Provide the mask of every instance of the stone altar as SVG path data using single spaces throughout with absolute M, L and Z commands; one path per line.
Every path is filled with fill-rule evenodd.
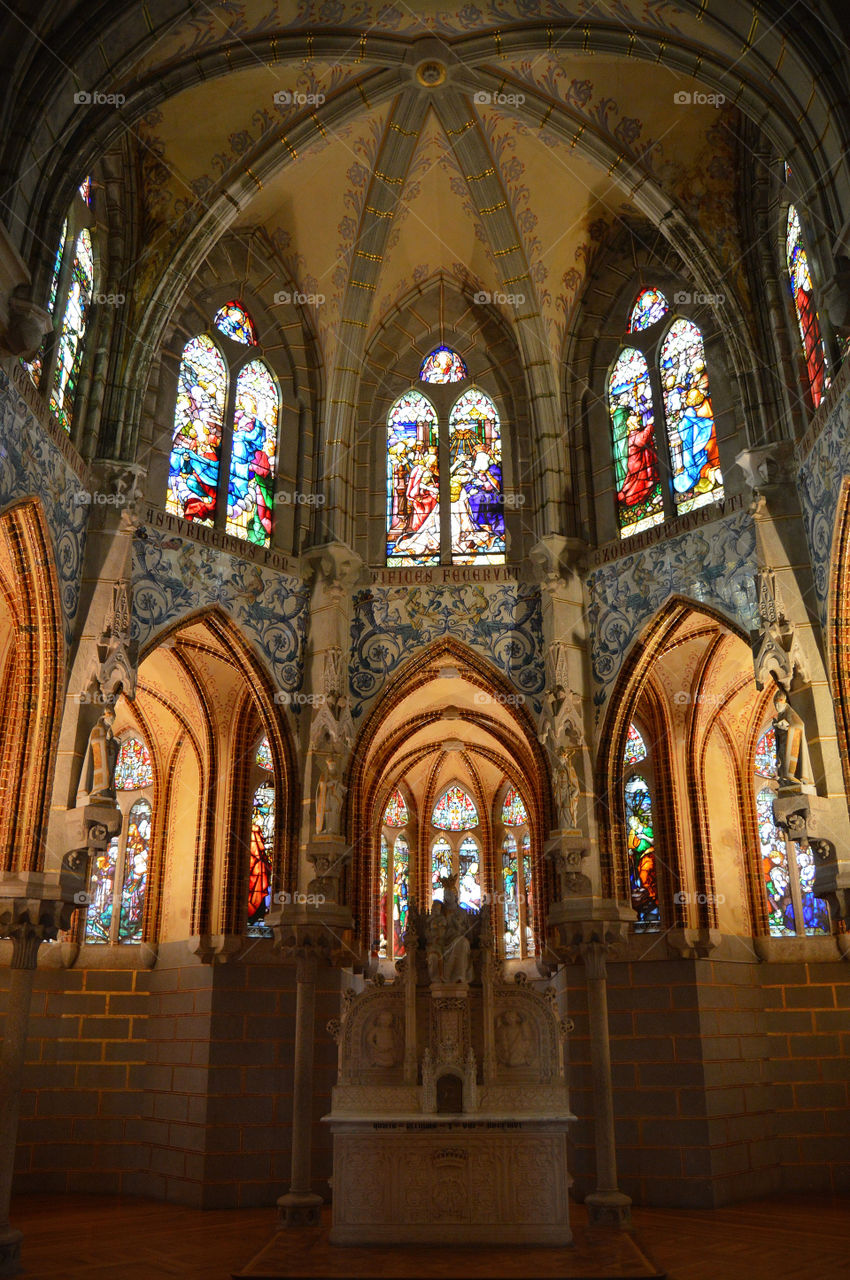
M 567 1023 L 559 1017 L 554 988 L 538 993 L 521 970 L 508 982 L 493 952 L 487 906 L 477 913 L 458 906 L 453 878 L 445 879 L 443 900 L 422 916 L 411 906 L 403 956 L 390 982 L 380 973 L 343 993 L 342 1017 L 329 1025 L 338 1042 L 338 1079 L 328 1117 L 334 1148 L 332 1244 L 464 1244 L 529 1243 L 562 1245 L 570 1242 L 566 1134 L 572 1120 L 563 1060 Z

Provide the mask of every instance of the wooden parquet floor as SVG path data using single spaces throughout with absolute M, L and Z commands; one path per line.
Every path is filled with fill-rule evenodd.
M 200 1211 L 143 1199 L 84 1196 L 19 1197 L 13 1204 L 12 1223 L 24 1231 L 23 1261 L 26 1280 L 228 1280 L 234 1275 L 249 1276 L 248 1264 L 275 1236 L 275 1210 Z M 813 1197 L 788 1197 L 751 1202 L 714 1211 L 635 1209 L 631 1251 L 607 1241 L 596 1257 L 607 1264 L 649 1257 L 655 1266 L 644 1270 L 609 1270 L 610 1277 L 665 1275 L 671 1280 L 818 1280 L 850 1274 L 846 1243 L 850 1198 L 823 1201 Z M 375 1270 L 382 1249 L 332 1250 L 340 1268 L 333 1272 L 287 1270 L 288 1277 L 324 1274 L 369 1278 L 440 1276 L 448 1280 L 471 1280 L 475 1277 L 566 1277 L 607 1274 L 569 1269 L 581 1256 L 583 1247 L 571 1250 L 498 1249 L 497 1270 L 479 1249 L 469 1249 L 443 1263 L 443 1270 L 420 1271 L 411 1265 L 424 1257 L 438 1261 L 433 1250 L 409 1249 L 393 1256 L 398 1265 L 392 1270 Z M 572 1206 L 571 1216 L 578 1241 L 590 1235 L 582 1206 Z M 308 1249 L 287 1232 L 292 1263 L 299 1248 L 306 1257 Z M 544 1272 L 544 1255 L 559 1265 Z

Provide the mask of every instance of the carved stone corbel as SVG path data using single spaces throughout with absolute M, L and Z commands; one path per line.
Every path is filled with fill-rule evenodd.
M 810 678 L 805 660 L 794 626 L 785 618 L 781 600 L 776 590 L 774 570 L 766 567 L 759 570 L 756 577 L 757 604 L 760 622 L 758 629 L 751 634 L 756 685 L 760 690 L 771 679 L 788 693 L 796 676 L 798 684 L 809 684 Z

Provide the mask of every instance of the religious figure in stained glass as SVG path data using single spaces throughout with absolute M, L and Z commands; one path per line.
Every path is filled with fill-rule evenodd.
M 760 737 L 756 747 L 755 764 L 755 772 L 762 777 L 778 780 L 779 773 L 777 761 L 775 731 L 771 726 Z
M 255 759 L 256 763 L 259 767 L 273 773 L 273 763 L 270 745 L 268 738 L 263 738 L 258 747 Z
M 432 825 L 439 830 L 464 831 L 472 829 L 480 824 L 477 809 L 468 794 L 460 786 L 454 785 L 449 787 L 435 805 L 432 816 Z
M 669 446 L 673 488 L 677 512 L 686 513 L 708 503 L 722 500 L 724 493 L 702 336 L 698 327 L 687 319 L 679 319 L 672 324 L 663 344 L 659 359 Z
M 269 546 L 272 529 L 273 496 L 279 405 L 277 385 L 264 361 L 255 358 L 243 366 L 237 378 L 228 493 L 227 532 L 260 546 Z
M 110 942 L 119 844 L 119 836 L 114 836 L 105 850 L 94 855 L 89 890 L 89 903 L 86 914 L 85 935 L 85 943 L 106 943 Z
M 819 406 L 829 385 L 828 363 L 818 315 L 815 305 L 808 259 L 804 245 L 798 212 L 793 205 L 789 205 L 786 232 L 786 261 L 790 288 L 795 309 L 814 408 Z
M 804 931 L 806 935 L 829 934 L 831 930 L 828 907 L 824 900 L 815 896 L 813 892 L 813 885 L 816 869 L 813 852 L 810 847 L 803 848 L 800 843 L 795 844 L 800 888 Z
M 653 814 L 649 789 L 646 779 L 639 775 L 631 775 L 625 785 L 625 799 L 631 904 L 637 914 L 636 931 L 648 931 L 660 926 L 660 918 L 654 848 Z
M 140 943 L 142 939 L 142 930 L 151 836 L 152 812 L 150 803 L 143 798 L 134 803 L 127 816 L 127 836 L 124 859 L 124 880 L 122 889 L 118 933 L 118 941 L 122 943 Z
M 390 411 L 387 422 L 387 565 L 419 565 L 438 564 L 440 557 L 440 530 L 438 432 L 437 416 L 431 403 L 419 391 L 409 391 L 399 398 Z
M 81 197 L 87 206 L 91 206 L 92 190 L 91 176 L 87 176 L 80 185 L 78 190 Z
M 244 345 L 256 345 L 257 340 L 254 323 L 248 313 L 238 301 L 232 300 L 223 305 L 216 314 L 213 321 L 214 326 L 220 332 L 234 341 Z
M 461 906 L 479 910 L 481 903 L 480 876 L 480 853 L 477 843 L 471 836 L 467 836 L 462 842 L 459 849 L 459 866 L 458 899 Z
M 419 379 L 424 382 L 434 384 L 443 384 L 459 382 L 468 379 L 468 373 L 464 362 L 457 352 L 443 345 L 438 347 L 425 358 L 420 369 Z
M 453 870 L 452 865 L 452 849 L 446 837 L 440 837 L 433 843 L 431 852 L 432 870 L 432 901 L 443 901 L 443 887 L 440 880 L 451 875 Z
M 625 348 L 620 354 L 609 379 L 608 398 L 612 429 L 619 520 L 621 537 L 626 537 L 663 522 L 664 517 L 662 491 L 654 435 L 654 415 L 648 367 L 641 352 L 633 348 Z
M 504 954 L 507 959 L 521 956 L 518 886 L 518 854 L 516 838 L 512 833 L 507 832 L 502 847 L 502 891 L 504 895 Z
M 645 744 L 641 735 L 633 723 L 629 725 L 626 747 L 624 755 L 624 764 L 626 766 L 637 763 L 647 758 L 647 750 Z
M 389 923 L 390 919 L 388 885 L 389 887 L 389 847 L 386 837 L 382 834 L 380 849 L 379 880 L 379 921 L 380 933 L 378 951 L 380 957 L 386 958 L 388 954 Z
M 55 308 L 61 265 L 67 237 L 68 222 L 66 218 L 62 228 L 59 245 L 54 261 L 47 307 L 48 314 L 52 317 Z M 35 386 L 39 386 L 43 370 L 44 346 L 42 346 L 30 362 L 23 361 Z
M 503 563 L 506 549 L 500 423 L 496 408 L 490 397 L 473 387 L 458 398 L 450 413 L 449 434 L 452 562 L 456 564 Z
M 511 786 L 505 794 L 501 814 L 501 820 L 504 826 L 521 826 L 528 824 L 528 814 L 523 800 L 516 787 Z
M 122 742 L 117 756 L 114 773 L 115 790 L 138 790 L 153 785 L 153 766 L 150 754 L 144 744 L 138 738 L 131 738 Z
M 274 786 L 264 782 L 255 791 L 252 809 L 248 883 L 247 933 L 266 937 L 270 932 L 264 921 L 271 905 L 272 881 L 272 864 L 271 857 L 274 835 Z
M 57 345 L 56 361 L 50 398 L 50 408 L 61 426 L 70 432 L 83 355 L 84 343 L 94 286 L 94 266 L 91 237 L 88 229 L 83 229 L 77 238 L 71 273 L 71 279 Z
M 667 301 L 663 294 L 656 288 L 648 287 L 641 290 L 635 302 L 631 312 L 628 331 L 633 333 L 648 329 L 669 313 L 669 307 Z
M 384 826 L 395 828 L 400 828 L 407 825 L 409 821 L 409 813 L 403 795 L 397 787 L 391 794 L 385 807 L 382 821 Z
M 530 834 L 527 829 L 522 838 L 522 870 L 525 902 L 526 938 L 526 949 L 527 955 L 535 955 L 534 935 L 532 926 L 534 906 L 533 881 Z
M 179 371 L 166 510 L 189 521 L 209 526 L 213 525 L 217 498 L 222 427 L 227 385 L 225 364 L 216 344 L 205 334 L 190 340 L 184 348 Z
M 756 798 L 756 806 L 763 880 L 768 904 L 768 925 L 771 936 L 794 936 L 796 928 L 785 837 L 774 821 L 772 808 L 776 793 L 766 786 L 760 790 Z
M 393 956 L 398 957 L 404 955 L 404 934 L 407 926 L 408 908 L 410 850 L 404 834 L 399 834 L 394 842 L 393 899 Z

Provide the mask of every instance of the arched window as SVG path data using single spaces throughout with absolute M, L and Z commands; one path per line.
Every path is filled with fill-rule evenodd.
M 531 909 L 532 891 L 529 820 L 526 807 L 516 787 L 511 784 L 505 793 L 499 816 L 504 832 L 501 847 L 501 883 L 503 930 L 503 954 L 506 959 L 526 958 L 535 954 Z
M 445 345 L 441 345 L 433 350 L 424 360 L 421 366 L 419 376 L 420 381 L 432 384 L 458 383 L 467 379 L 468 375 L 467 367 L 458 353 Z
M 473 388 L 462 394 L 452 407 L 449 420 L 450 491 L 451 501 L 451 554 L 453 564 L 503 563 L 506 550 L 500 421 L 495 404 L 483 391 Z
M 247 934 L 254 936 L 271 936 L 271 930 L 264 922 L 271 907 L 273 884 L 273 858 L 275 814 L 275 789 L 272 774 L 273 765 L 268 739 L 264 738 L 256 749 L 252 774 L 253 791 L 250 836 L 246 928 Z
M 481 888 L 480 847 L 478 842 L 470 833 L 479 826 L 479 816 L 476 806 L 466 791 L 460 785 L 452 784 L 441 795 L 434 806 L 431 817 L 431 828 L 438 834 L 431 844 L 431 881 L 432 901 L 443 901 L 441 878 L 453 875 L 457 878 L 458 902 L 463 906 L 478 909 L 481 903 Z
M 409 391 L 400 397 L 391 408 L 387 421 L 387 565 L 426 565 L 439 563 L 441 544 L 438 425 L 436 412 L 428 399 L 418 391 Z
M 774 821 L 773 805 L 779 785 L 774 728 L 768 728 L 760 737 L 756 749 L 754 774 L 756 807 L 762 876 L 767 902 L 768 925 L 771 936 L 782 937 L 811 934 L 827 934 L 831 932 L 828 908 L 823 900 L 815 897 L 812 891 L 815 869 L 812 851 L 787 838 Z
M 432 825 L 439 830 L 468 831 L 479 825 L 479 819 L 477 809 L 467 792 L 457 785 L 453 785 L 446 790 L 435 805 L 432 816 Z
M 634 725 L 630 725 L 624 757 L 624 790 L 627 850 L 631 905 L 637 916 L 635 932 L 658 931 L 661 926 L 655 847 L 654 822 L 650 787 L 651 767 L 649 753 L 642 736 Z
M 675 317 L 661 336 L 654 332 L 670 310 L 666 297 L 656 288 L 644 288 L 638 296 L 629 316 L 628 334 L 631 342 L 621 350 L 608 379 L 608 404 L 611 421 L 620 536 L 627 537 L 725 497 L 702 333 L 697 325 L 688 319 Z
M 89 891 L 90 901 L 86 912 L 84 940 L 87 945 L 108 944 L 139 944 L 143 939 L 143 918 L 148 875 L 152 824 L 153 766 L 149 751 L 138 738 L 128 738 L 120 746 L 115 769 L 116 796 L 123 820 L 120 834 L 112 838 L 106 850 L 94 858 Z
M 94 267 L 91 237 L 88 229 L 84 228 L 77 237 L 71 271 L 71 278 L 59 333 L 50 400 L 50 408 L 60 425 L 70 432 L 81 367 L 90 307 L 94 290 Z
M 380 919 L 379 956 L 390 959 L 398 958 L 404 955 L 404 934 L 407 926 L 410 874 L 410 844 L 408 838 L 411 820 L 407 804 L 400 790 L 396 787 L 389 797 L 383 812 L 380 847 L 379 901 Z
M 788 206 L 786 229 L 786 264 L 788 275 L 788 282 L 795 311 L 813 405 L 818 408 L 829 385 L 829 367 L 818 315 L 814 300 L 810 269 L 797 210 L 793 204 Z
M 68 232 L 68 219 L 66 219 L 62 228 L 59 245 L 55 256 L 54 261 L 47 307 L 48 314 L 52 319 L 55 311 L 61 268 Z M 39 386 L 43 372 L 44 358 L 44 345 L 30 361 L 23 361 L 35 386 Z
M 281 401 L 278 384 L 265 360 L 244 350 L 257 345 L 254 322 L 239 302 L 227 302 L 216 314 L 212 327 L 225 339 L 224 344 L 206 332 L 187 341 L 179 366 L 166 510 L 194 523 L 218 528 L 261 547 L 271 544 Z

